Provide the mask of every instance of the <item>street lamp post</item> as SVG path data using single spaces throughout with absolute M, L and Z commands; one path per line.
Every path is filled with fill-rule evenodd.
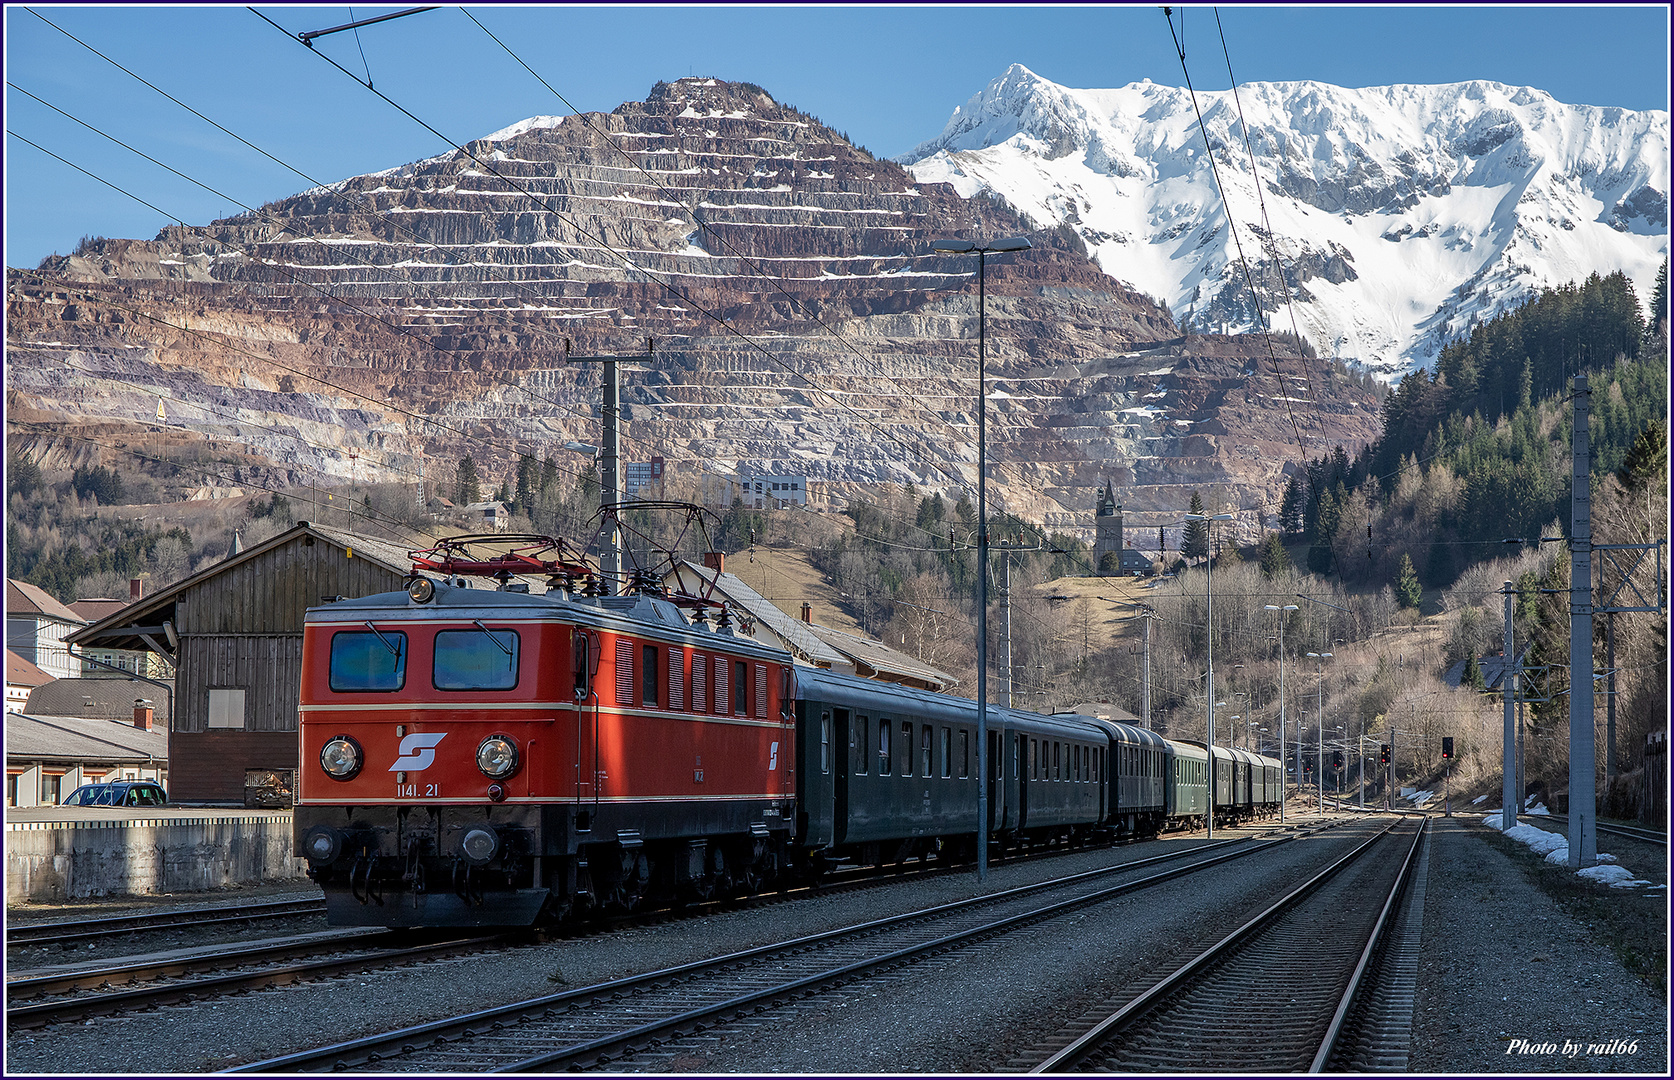
M 1216 787 L 1214 748 L 1214 706 L 1212 591 L 1212 572 L 1214 551 L 1212 531 L 1214 521 L 1232 520 L 1232 515 L 1228 513 L 1213 515 L 1187 513 L 1183 516 L 1188 520 L 1204 521 L 1206 526 L 1206 539 L 1209 555 L 1206 564 L 1206 625 L 1207 665 L 1206 700 L 1209 704 L 1207 711 L 1208 716 L 1207 743 L 1209 749 L 1208 774 L 1208 806 L 1206 838 L 1213 839 L 1213 810 Z
M 989 539 L 986 516 L 985 364 L 985 263 L 987 254 L 1028 250 L 1032 245 L 1026 237 L 1014 237 L 990 242 L 985 246 L 966 240 L 940 240 L 933 243 L 933 250 L 938 252 L 975 254 L 979 255 L 979 360 L 978 427 L 979 488 L 978 571 L 977 700 L 978 710 L 977 877 L 979 882 L 986 880 L 989 830 L 987 707 L 987 575 Z
M 1282 767 L 1281 772 L 1282 787 L 1280 805 L 1282 825 L 1285 821 L 1285 808 L 1288 779 L 1284 772 L 1289 768 L 1286 757 L 1285 698 L 1284 675 L 1284 630 L 1285 612 L 1299 610 L 1299 605 L 1264 605 L 1264 610 L 1280 612 L 1280 629 L 1278 639 L 1280 663 L 1280 679 L 1279 690 L 1280 704 L 1279 755 Z M 1297 743 L 1300 749 L 1300 736 Z M 1300 776 L 1297 781 L 1300 787 Z

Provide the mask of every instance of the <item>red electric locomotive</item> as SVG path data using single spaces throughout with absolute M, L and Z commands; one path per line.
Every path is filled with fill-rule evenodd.
M 463 539 L 416 557 L 409 589 L 324 605 L 306 613 L 299 724 L 302 749 L 294 820 L 297 847 L 326 896 L 329 922 L 343 926 L 526 925 L 597 907 L 631 908 L 645 898 L 704 898 L 720 890 L 750 890 L 786 868 L 794 813 L 791 657 L 733 631 L 724 607 L 713 626 L 651 590 L 620 596 L 588 596 L 569 589 L 591 570 L 575 557 L 527 548 L 490 560 L 466 560 Z M 512 576 L 534 570 L 551 576 L 549 592 L 533 595 Z M 498 576 L 500 589 L 463 587 L 466 574 Z M 417 574 L 422 568 L 449 574 L 443 582 Z

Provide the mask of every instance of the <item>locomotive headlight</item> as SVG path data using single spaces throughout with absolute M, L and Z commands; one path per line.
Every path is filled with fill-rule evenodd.
M 361 769 L 364 758 L 361 748 L 354 739 L 346 735 L 339 735 L 329 740 L 322 749 L 320 759 L 321 768 L 335 780 L 346 781 L 355 777 Z
M 419 577 L 412 580 L 407 589 L 408 595 L 413 602 L 422 604 L 430 601 L 435 596 L 435 584 L 429 578 Z
M 510 738 L 502 735 L 491 735 L 480 744 L 476 756 L 477 763 L 481 771 L 491 779 L 500 780 L 507 778 L 517 771 L 519 760 L 516 745 Z

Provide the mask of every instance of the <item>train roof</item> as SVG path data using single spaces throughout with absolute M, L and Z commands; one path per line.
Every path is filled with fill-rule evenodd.
M 1152 747 L 1163 747 L 1168 741 L 1153 730 L 1120 723 L 1100 717 L 1095 717 L 1077 713 L 1055 713 L 1056 717 L 1072 717 L 1080 721 L 1092 724 L 1107 732 L 1113 741 L 1122 744 Z
M 798 665 L 795 669 L 798 698 L 817 700 L 857 710 L 887 710 L 892 706 L 897 710 L 964 723 L 975 722 L 978 703 L 970 699 Z M 1045 715 L 990 705 L 987 712 L 993 726 L 1080 738 L 1096 737 L 1100 733 L 1090 718 L 1077 715 Z
M 416 602 L 404 591 L 392 591 L 328 603 L 307 609 L 304 624 L 361 623 L 379 618 L 405 621 L 414 619 L 441 620 L 513 619 L 555 620 L 585 627 L 627 633 L 709 649 L 763 658 L 787 664 L 792 662 L 789 654 L 731 630 L 690 622 L 678 606 L 667 600 L 644 594 L 598 597 L 576 597 L 553 591 L 542 594 L 456 587 L 436 581 L 433 599 L 425 603 Z

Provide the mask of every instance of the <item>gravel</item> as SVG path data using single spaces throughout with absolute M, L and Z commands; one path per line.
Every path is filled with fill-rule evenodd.
M 1416 1005 L 1411 1070 L 1418 1073 L 1630 1072 L 1668 1074 L 1668 1008 L 1666 1000 L 1623 967 L 1597 930 L 1571 916 L 1533 881 L 1520 859 L 1532 864 L 1539 857 L 1528 851 L 1509 856 L 1489 841 L 1479 815 L 1433 819 L 1434 836 Z M 1609 902 L 1666 905 L 1666 899 L 1618 895 Z M 1661 934 L 1667 935 L 1666 915 L 1661 921 Z
M 752 1021 L 717 1029 L 710 1048 L 612 1066 L 666 1071 L 751 1072 L 981 1071 L 999 1069 L 1102 999 L 1138 992 L 1131 973 L 1224 932 L 1329 850 L 1347 850 L 1346 828 L 1284 846 L 1271 854 L 1170 883 L 978 948 L 909 966 L 882 983 L 868 982 L 844 994 L 761 1014 Z M 7 1072 L 205 1071 L 582 986 L 974 895 L 974 875 L 962 874 L 703 917 L 272 990 L 141 1014 L 9 1034 Z M 1174 837 L 1131 846 L 993 867 L 985 891 L 993 891 L 1203 842 L 1200 838 Z

